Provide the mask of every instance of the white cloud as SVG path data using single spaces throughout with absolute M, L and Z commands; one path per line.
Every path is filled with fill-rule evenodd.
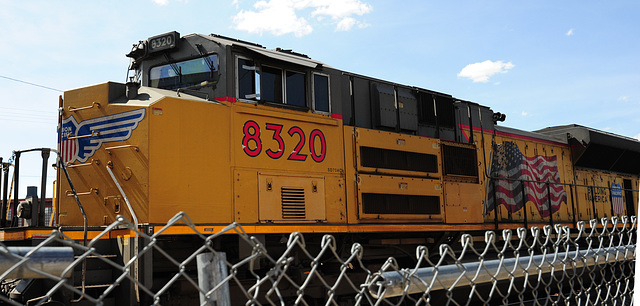
M 479 82 L 485 83 L 489 81 L 489 77 L 495 74 L 500 73 L 508 73 L 506 72 L 516 66 L 510 62 L 504 63 L 500 61 L 493 62 L 489 60 L 485 60 L 487 61 L 470 64 L 463 68 L 457 76 L 471 79 L 474 83 Z
M 263 1 L 259 1 L 254 4 L 254 8 L 258 11 L 248 11 L 242 10 L 232 19 L 236 29 L 246 31 L 250 33 L 256 33 L 261 34 L 264 32 L 270 32 L 276 35 L 282 35 L 292 33 L 296 36 L 300 37 L 311 33 L 313 29 L 309 24 L 305 18 L 298 17 L 292 1 L 280 0 L 270 0 L 269 2 Z
M 371 5 L 364 3 L 359 0 L 311 0 L 309 7 L 315 7 L 316 9 L 312 14 L 312 16 L 321 15 L 326 15 L 338 19 L 348 17 L 355 14 L 361 16 L 372 11 Z
M 523 116 L 527 116 L 529 114 L 525 111 L 522 111 L 521 115 Z
M 640 141 L 640 134 L 637 135 L 633 137 L 634 138 Z
M 362 29 L 365 28 L 369 27 L 371 25 L 367 23 L 358 22 L 358 28 Z
M 566 36 L 570 36 L 574 35 L 574 30 L 573 28 L 571 29 L 567 32 L 566 31 Z
M 622 101 L 625 102 L 629 101 L 629 97 L 627 96 L 622 96 L 618 98 L 618 101 Z
M 292 33 L 298 37 L 309 34 L 314 30 L 307 20 L 314 17 L 319 22 L 329 18 L 336 26 L 335 31 L 349 31 L 356 25 L 360 28 L 369 26 L 357 20 L 352 16 L 361 16 L 368 13 L 372 10 L 372 6 L 359 0 L 261 0 L 256 2 L 251 10 L 241 10 L 233 19 L 234 28 L 252 33 L 262 33 L 267 32 L 277 35 L 282 35 Z M 231 3 L 237 5 L 239 1 L 235 0 Z M 308 14 L 302 17 L 298 14 Z M 309 15 L 308 9 L 312 9 Z M 165 0 L 153 0 L 157 1 L 167 1 Z
M 339 22 L 338 23 L 336 27 L 336 31 L 348 31 L 356 24 L 356 20 L 354 18 L 348 17 L 343 19 Z

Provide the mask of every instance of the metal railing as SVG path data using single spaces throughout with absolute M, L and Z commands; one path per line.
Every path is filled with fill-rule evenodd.
M 578 217 L 582 212 L 578 210 L 579 206 L 587 209 L 584 213 L 597 219 L 602 217 L 628 215 L 626 216 L 636 215 L 638 207 L 637 202 L 640 190 L 622 185 L 627 183 L 631 186 L 632 180 L 621 179 L 621 184 L 613 183 L 607 187 L 573 183 L 567 183 L 518 178 L 492 176 L 487 178 L 487 196 L 484 214 L 493 213 L 496 230 L 502 221 L 523 223 L 526 228 L 532 220 L 527 219 L 530 211 L 535 208 L 539 210 L 538 215 L 552 226 L 556 223 L 564 223 L 571 222 L 576 225 Z M 571 220 L 554 220 L 554 214 L 560 208 L 562 201 L 570 208 L 568 214 Z M 512 214 L 522 210 L 521 219 L 513 219 Z M 561 193 L 556 199 L 552 199 L 552 195 L 555 191 Z M 542 190 L 542 194 L 536 194 L 536 188 Z M 504 208 L 506 213 L 500 212 L 500 208 Z M 526 205 L 531 201 L 535 205 Z M 500 188 L 503 192 L 497 192 Z
M 344 248 L 335 236 L 325 235 L 319 244 L 306 244 L 304 234 L 292 233 L 275 248 L 248 233 L 238 224 L 232 224 L 215 233 L 201 233 L 186 214 L 178 213 L 163 227 L 154 231 L 140 230 L 132 223 L 121 216 L 86 245 L 70 238 L 56 229 L 33 248 L 17 250 L 0 243 L 0 301 L 14 305 L 40 305 L 53 301 L 68 303 L 73 301 L 99 305 L 124 304 L 181 304 L 222 305 L 446 305 L 632 305 L 635 264 L 636 216 L 578 222 L 576 230 L 561 226 L 488 232 L 482 238 L 464 234 L 458 242 L 440 245 L 436 254 L 430 254 L 427 246 L 417 246 L 413 265 L 406 266 L 406 261 L 395 258 L 386 259 L 368 255 L 371 250 L 356 242 Z M 79 277 L 68 277 L 87 263 L 88 273 L 95 267 L 110 271 L 111 281 L 101 286 L 88 284 L 79 287 Z M 105 250 L 100 244 L 113 239 L 127 229 L 135 232 L 140 240 L 140 251 L 127 255 L 127 241 Z M 191 249 L 187 254 L 177 255 L 178 241 L 164 242 L 173 227 L 180 227 L 180 232 L 191 231 L 188 244 Z M 238 247 L 248 249 L 243 256 L 217 240 L 237 236 Z M 28 285 L 38 281 L 43 285 L 38 295 L 26 295 Z M 60 247 L 62 259 L 55 255 L 49 260 L 43 260 L 42 254 L 52 251 Z M 30 279 L 16 279 L 19 271 L 28 271 Z M 122 252 L 114 255 L 105 253 L 114 249 Z M 74 260 L 69 259 L 70 249 L 76 254 Z M 121 292 L 129 292 L 129 296 L 122 299 Z M 135 266 L 140 266 L 140 274 L 134 273 Z

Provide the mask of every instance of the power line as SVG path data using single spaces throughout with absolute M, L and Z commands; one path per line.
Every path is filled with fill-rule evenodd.
M 44 121 L 42 120 L 29 120 L 32 118 L 27 119 L 9 118 L 4 117 L 0 117 L 1 121 L 5 121 L 26 122 L 43 124 L 48 125 L 54 124 L 56 123 L 55 120 Z
M 48 110 L 49 111 L 36 110 L 20 108 L 16 108 L 6 107 L 0 106 L 0 110 L 3 109 L 15 110 L 20 111 L 25 111 L 30 113 L 35 112 L 45 113 L 49 114 L 51 113 L 55 113 L 55 109 L 54 111 Z
M 59 92 L 64 92 L 61 90 L 57 89 L 41 85 L 33 83 L 20 80 L 13 78 L 8 77 L 0 75 L 0 78 L 2 78 L 30 85 L 47 89 Z
M 48 119 L 52 118 L 56 118 L 56 114 L 53 112 L 48 113 L 50 114 L 38 113 L 27 113 L 21 112 L 3 111 L 0 107 L 0 116 L 17 117 L 21 117 L 40 118 L 44 118 Z

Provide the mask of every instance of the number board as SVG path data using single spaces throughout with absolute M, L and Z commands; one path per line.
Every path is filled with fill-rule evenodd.
M 163 50 L 174 48 L 178 39 L 180 38 L 180 34 L 175 31 L 151 37 L 148 40 L 148 52 L 151 53 Z
M 316 163 L 322 163 L 325 159 L 327 152 L 327 143 L 325 135 L 321 129 L 306 130 L 296 125 L 287 126 L 274 123 L 265 123 L 263 127 L 254 120 L 249 120 L 244 123 L 242 130 L 243 132 L 242 145 L 243 151 L 250 157 L 257 157 L 263 154 L 274 160 L 282 158 L 292 161 L 306 161 L 308 157 Z

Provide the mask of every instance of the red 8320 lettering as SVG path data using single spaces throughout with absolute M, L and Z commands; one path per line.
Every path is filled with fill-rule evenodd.
M 254 121 L 246 121 L 243 127 L 243 134 L 244 136 L 242 140 L 242 145 L 244 152 L 248 155 L 252 157 L 258 156 L 261 152 L 262 148 L 262 144 L 260 138 L 260 128 L 258 124 Z M 255 147 L 252 149 L 250 145 L 251 142 L 255 143 Z
M 261 132 L 259 124 L 254 121 L 250 120 L 244 123 L 242 143 L 243 150 L 249 157 L 256 157 L 260 155 L 262 151 L 262 147 Z M 290 154 L 287 159 L 295 161 L 305 161 L 308 155 L 303 151 L 307 141 L 306 135 L 303 129 L 297 126 L 292 126 L 286 132 L 289 136 L 290 141 L 297 142 L 293 147 L 293 151 Z M 309 135 L 309 144 L 308 148 L 312 160 L 318 163 L 323 162 L 326 156 L 326 139 L 324 133 L 318 129 L 314 129 Z M 271 138 L 276 142 L 277 148 L 269 148 L 265 151 L 266 155 L 272 159 L 280 159 L 284 154 L 286 145 L 285 140 L 282 136 L 283 125 L 271 123 L 265 123 L 265 129 L 271 132 Z

